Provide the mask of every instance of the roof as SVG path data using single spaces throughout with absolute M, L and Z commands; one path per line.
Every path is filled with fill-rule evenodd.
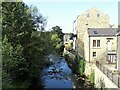
M 95 37 L 96 35 L 96 37 L 103 36 L 116 36 L 116 35 L 118 32 L 118 28 L 89 28 L 88 31 L 88 35 L 91 36 Z

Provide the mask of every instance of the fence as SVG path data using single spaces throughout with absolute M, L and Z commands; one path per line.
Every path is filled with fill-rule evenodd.
M 106 67 L 102 65 L 97 61 L 96 60 L 96 65 L 108 78 L 120 88 L 120 76 L 119 78 L 120 75 L 117 73 L 113 73 L 113 70 L 110 70 L 106 68 Z

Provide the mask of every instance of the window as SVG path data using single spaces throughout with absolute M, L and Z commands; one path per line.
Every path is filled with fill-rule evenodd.
M 97 47 L 100 47 L 100 40 L 97 40 Z
M 100 13 L 97 13 L 97 17 L 101 16 L 100 15 Z
M 116 63 L 116 54 L 109 54 L 108 53 L 107 58 L 108 63 Z
M 93 57 L 96 57 L 96 52 L 93 52 Z
M 96 40 L 93 40 L 93 47 L 96 47 Z
M 100 47 L 100 40 L 93 40 L 93 47 Z
M 88 12 L 87 17 L 89 17 L 89 13 Z

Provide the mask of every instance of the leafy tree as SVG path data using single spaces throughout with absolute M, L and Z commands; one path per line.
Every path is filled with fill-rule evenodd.
M 31 23 L 34 24 L 35 28 L 40 31 L 43 31 L 47 23 L 47 22 L 46 18 L 41 15 L 43 14 L 40 14 L 36 6 L 32 6 L 31 4 L 29 11 L 30 15 L 31 14 L 33 22 Z
M 54 26 L 53 28 L 52 26 L 51 34 L 52 32 L 52 37 L 51 38 L 54 43 L 55 48 L 57 53 L 61 55 L 62 55 L 64 48 L 63 41 L 63 37 L 64 33 L 63 33 L 61 28 L 58 26 Z
M 7 86 L 6 85 L 10 87 L 15 87 L 15 83 L 16 84 L 18 84 L 18 81 L 20 86 L 21 84 L 21 83 L 25 81 L 29 82 L 31 81 L 33 77 L 38 77 L 39 75 L 39 69 L 43 67 L 45 64 L 44 56 L 46 55 L 44 50 L 42 39 L 43 39 L 41 33 L 38 33 L 38 29 L 40 32 L 43 31 L 46 24 L 46 20 L 42 15 L 38 13 L 37 9 L 33 7 L 29 7 L 25 4 L 22 2 L 3 2 L 2 5 L 2 28 L 3 28 L 2 35 L 2 40 L 3 44 L 2 48 L 3 64 L 3 87 Z M 46 43 L 45 41 L 44 43 Z M 16 86 L 17 87 L 18 85 Z
M 63 35 L 62 30 L 59 26 L 53 27 L 53 30 L 49 32 L 45 32 L 44 29 L 46 25 L 47 21 L 38 11 L 36 7 L 32 6 L 28 7 L 25 3 L 21 2 L 3 2 L 2 5 L 2 29 L 3 27 L 2 34 L 2 43 L 3 43 L 2 47 L 3 65 L 2 70 L 3 68 L 3 88 L 7 86 L 8 87 L 16 88 L 21 87 L 28 86 L 25 84 L 27 81 L 27 84 L 31 83 L 32 78 L 37 77 L 39 77 L 40 69 L 41 69 L 49 62 L 44 57 L 48 54 L 54 51 L 58 52 L 60 54 L 63 50 Z M 26 82 L 23 84 L 21 83 Z
M 57 33 L 59 38 L 62 40 L 60 41 L 63 41 L 63 37 L 64 33 L 63 33 L 61 28 L 59 26 L 55 26 L 51 28 L 53 29 L 51 30 L 53 33 Z

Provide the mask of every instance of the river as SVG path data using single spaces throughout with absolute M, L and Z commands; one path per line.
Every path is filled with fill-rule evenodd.
M 43 69 L 39 80 L 37 80 L 37 86 L 33 85 L 35 88 L 39 87 L 42 83 L 43 88 L 42 88 L 43 90 L 57 88 L 57 89 L 60 88 L 63 90 L 64 89 L 73 90 L 71 89 L 75 88 L 75 84 L 76 80 L 74 75 L 72 74 L 72 70 L 69 68 L 67 63 L 64 57 L 56 56 L 49 55 L 48 58 L 52 64 L 50 66 L 46 67 Z M 32 90 L 31 88 L 30 90 Z
M 68 66 L 64 58 L 59 56 L 51 56 L 50 54 L 49 59 L 52 63 L 49 67 L 43 69 L 42 74 L 41 81 L 42 79 L 42 84 L 44 85 L 44 89 L 49 88 L 69 88 L 71 90 L 73 87 L 74 86 L 73 79 L 72 71 Z

